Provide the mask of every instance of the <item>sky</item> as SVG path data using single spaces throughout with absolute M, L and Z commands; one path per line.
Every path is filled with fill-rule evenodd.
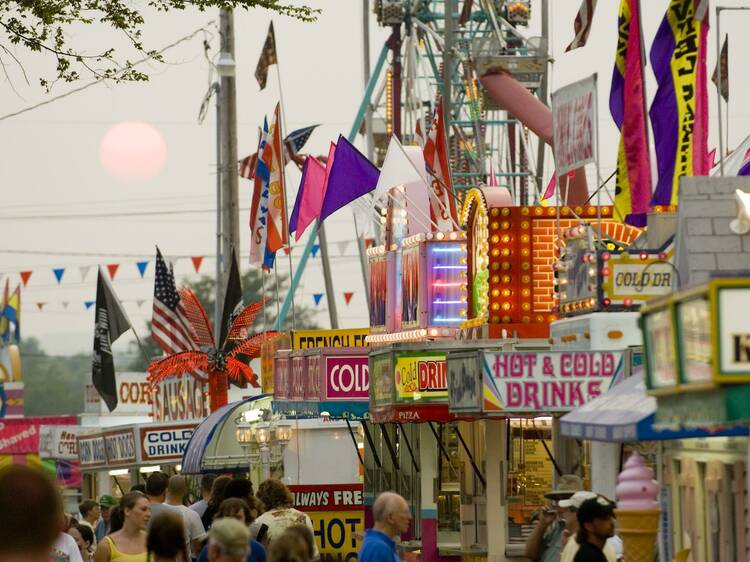
M 113 284 L 136 328 L 142 333 L 151 314 L 154 245 L 158 244 L 166 256 L 186 256 L 174 262 L 178 280 L 196 277 L 189 256 L 204 256 L 200 273 L 211 273 L 215 267 L 215 123 L 212 104 L 203 123 L 197 123 L 198 110 L 209 85 L 209 65 L 201 47 L 205 38 L 216 53 L 218 13 L 191 11 L 162 14 L 145 11 L 144 39 L 147 47 L 160 49 L 203 28 L 207 29 L 166 52 L 166 63 L 144 65 L 151 80 L 143 83 L 100 84 L 4 121 L 2 116 L 63 94 L 89 81 L 84 77 L 77 85 L 57 84 L 49 95 L 38 84 L 38 77 L 52 75 L 54 61 L 16 49 L 31 84 L 27 84 L 18 68 L 9 65 L 9 78 L 0 82 L 0 194 L 0 282 L 7 277 L 14 288 L 21 271 L 34 271 L 23 293 L 22 336 L 39 338 L 46 352 L 63 355 L 91 350 L 94 311 L 83 304 L 95 299 L 96 265 L 120 264 Z M 323 10 L 317 23 L 307 24 L 259 10 L 235 14 L 239 156 L 254 152 L 258 125 L 273 112 L 281 83 L 287 131 L 320 122 L 305 150 L 325 155 L 329 142 L 350 129 L 363 93 L 362 3 L 354 0 L 309 0 L 307 4 Z M 570 53 L 563 52 L 573 35 L 573 20 L 580 4 L 578 0 L 551 0 L 552 90 L 596 72 L 599 76 L 599 126 L 602 176 L 606 177 L 614 169 L 618 136 L 607 109 L 616 38 L 617 0 L 600 0 L 587 46 Z M 100 165 L 100 141 L 111 127 L 125 121 L 144 121 L 158 130 L 165 141 L 166 155 L 163 170 L 154 178 L 136 185 L 117 182 Z M 351 214 L 347 208 L 328 218 L 327 227 L 341 327 L 366 326 L 367 312 Z M 729 147 L 735 147 L 750 131 L 750 114 L 740 101 L 750 92 L 750 79 L 738 71 L 747 40 L 742 33 L 750 21 L 750 12 L 729 12 L 722 16 L 722 32 L 730 35 Z M 326 298 L 316 308 L 313 295 L 325 292 L 319 257 L 310 260 L 295 300 L 317 309 L 319 325 L 329 327 Z M 267 88 L 261 92 L 252 74 L 272 16 L 275 26 L 279 65 L 270 69 Z M 69 40 L 91 52 L 98 47 L 125 44 L 105 27 L 94 25 L 71 30 Z M 668 0 L 644 0 L 642 6 L 646 44 L 650 47 Z M 251 182 L 240 179 L 242 252 L 246 253 Z M 370 14 L 372 61 L 388 35 Z M 711 121 L 710 148 L 718 145 L 715 89 L 709 84 Z M 541 0 L 532 1 L 532 24 L 525 34 L 539 35 Z M 296 168 L 287 166 L 287 182 L 293 195 L 300 178 Z M 715 30 L 709 34 L 709 74 L 715 63 Z M 647 94 L 652 97 L 656 87 L 650 67 L 647 71 Z M 152 260 L 141 280 L 135 261 Z M 66 268 L 58 285 L 52 268 Z M 279 272 L 288 274 L 288 261 L 282 258 Z M 721 5 L 740 6 L 741 0 L 725 0 Z M 293 253 L 295 264 L 307 236 Z M 347 306 L 343 292 L 355 293 Z M 83 278 L 81 268 L 92 267 Z

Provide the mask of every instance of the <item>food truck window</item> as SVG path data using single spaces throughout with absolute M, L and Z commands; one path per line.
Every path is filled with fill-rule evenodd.
M 507 480 L 508 524 L 509 550 L 523 549 L 527 538 L 534 528 L 538 514 L 547 502 L 544 494 L 552 489 L 554 467 L 545 448 L 552 450 L 552 418 L 537 418 L 535 419 L 511 419 L 509 425 L 509 468 Z

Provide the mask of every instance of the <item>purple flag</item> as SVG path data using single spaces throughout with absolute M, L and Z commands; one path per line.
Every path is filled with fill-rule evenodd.
M 319 219 L 319 225 L 329 216 L 339 209 L 363 195 L 374 190 L 377 184 L 380 172 L 378 168 L 373 164 L 345 138 L 341 134 L 337 142 L 335 156 L 328 181 Z

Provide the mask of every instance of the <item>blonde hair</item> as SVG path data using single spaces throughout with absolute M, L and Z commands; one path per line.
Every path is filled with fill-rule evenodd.
M 247 555 L 250 536 L 248 528 L 236 519 L 230 518 L 222 518 L 214 521 L 209 532 L 209 540 L 219 546 L 224 554 L 230 557 L 244 559 Z

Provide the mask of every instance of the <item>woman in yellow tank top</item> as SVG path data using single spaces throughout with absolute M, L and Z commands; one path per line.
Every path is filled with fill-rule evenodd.
M 117 509 L 121 511 L 123 525 L 121 529 L 107 536 L 100 542 L 94 555 L 94 562 L 147 562 L 146 529 L 150 516 L 150 510 L 149 501 L 142 492 L 132 492 L 123 496 Z

